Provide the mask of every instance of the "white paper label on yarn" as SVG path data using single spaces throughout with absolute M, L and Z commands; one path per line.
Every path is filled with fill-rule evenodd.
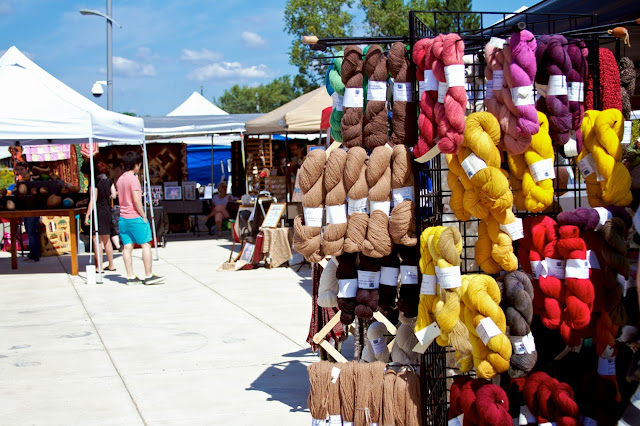
M 579 154 L 577 144 L 576 134 L 574 130 L 571 130 L 569 135 L 569 139 L 567 143 L 563 146 L 564 152 L 566 157 L 574 157 L 578 155 Z
M 304 207 L 303 211 L 304 211 L 305 226 L 318 227 L 322 227 L 324 208 L 322 207 L 310 208 L 312 207 Z
M 348 215 L 352 215 L 356 213 L 361 213 L 368 214 L 368 206 L 369 202 L 368 197 L 366 197 L 359 199 L 348 199 Z
M 355 88 L 345 88 L 345 92 L 344 96 L 343 107 L 348 108 L 352 107 L 359 108 L 363 108 L 364 102 L 364 89 L 360 87 Z
M 368 271 L 358 270 L 358 287 L 361 289 L 365 289 L 369 290 L 374 289 L 378 289 L 380 280 L 380 271 Z
M 318 419 L 312 418 L 312 426 L 326 426 L 327 424 L 327 420 L 325 419 Z
M 493 71 L 493 92 L 502 90 L 504 82 L 504 72 L 501 70 L 497 70 Z
M 394 205 L 397 205 L 401 203 L 406 200 L 413 202 L 414 200 L 414 187 L 402 187 L 398 188 L 392 189 L 392 197 Z
M 387 348 L 386 343 L 384 337 L 378 337 L 380 338 L 370 340 L 371 343 L 373 348 L 374 354 L 377 355 L 381 353 Z
M 393 95 L 394 101 L 407 102 L 413 102 L 413 87 L 412 83 L 408 82 L 398 83 L 400 82 L 395 82 L 393 86 Z
M 399 273 L 399 268 L 397 268 L 382 266 L 380 270 L 380 284 L 383 285 L 393 286 L 397 286 L 398 279 Z
M 600 269 L 600 267 L 598 259 L 596 254 L 597 253 L 592 250 L 587 250 L 587 257 L 590 269 Z
M 601 353 L 601 357 L 605 358 L 609 358 L 613 357 L 615 350 L 614 348 L 608 345 L 607 345 L 602 354 Z
M 425 81 L 418 81 L 418 90 L 419 94 L 418 99 L 420 99 L 422 98 L 422 94 L 426 91 L 426 86 Z
M 520 106 L 535 105 L 535 100 L 534 93 L 532 84 L 528 86 L 515 87 L 510 89 L 513 103 L 516 106 Z
M 433 69 L 429 69 L 424 71 L 424 76 L 425 90 L 428 91 L 437 91 L 439 82 L 437 78 L 435 76 L 432 70 Z
M 334 92 L 331 97 L 332 97 L 333 101 L 333 109 L 337 111 L 343 111 L 344 97 L 336 92 Z
M 337 296 L 339 298 L 351 298 L 355 297 L 358 287 L 358 278 L 351 278 L 349 279 L 342 279 L 338 280 L 339 290 Z
M 485 86 L 486 89 L 485 100 L 488 100 L 493 98 L 493 80 L 487 80 L 487 82 Z
M 599 216 L 599 222 L 595 229 L 598 230 L 602 229 L 607 221 L 612 218 L 612 213 L 607 209 L 603 207 L 595 207 L 597 208 L 593 208 L 598 212 Z
M 444 67 L 445 76 L 448 87 L 465 87 L 466 83 L 465 67 L 464 64 L 457 64 L 455 65 L 449 65 Z
M 503 49 L 506 42 L 506 40 L 501 38 L 495 37 L 491 37 L 489 43 L 491 45 L 499 49 Z
M 606 358 L 600 357 L 598 363 L 598 374 L 602 376 L 609 376 L 616 375 L 615 357 Z
M 354 426 L 354 423 L 353 422 L 343 421 L 342 424 L 342 426 Z
M 589 279 L 589 261 L 584 259 L 567 259 L 565 269 L 565 278 Z
M 377 81 L 369 80 L 368 82 L 367 101 L 386 101 L 387 97 L 387 81 Z
M 435 321 L 426 327 L 421 329 L 414 333 L 419 343 L 414 346 L 413 351 L 419 353 L 424 353 L 429 346 L 433 341 L 436 338 L 441 335 L 441 330 Z
M 498 335 L 502 333 L 501 331 L 495 323 L 490 317 L 486 317 L 482 319 L 476 328 L 476 332 L 483 342 L 486 347 L 491 338 Z
M 514 241 L 524 238 L 523 223 L 521 218 L 516 218 L 514 222 L 505 225 L 500 223 L 500 229 L 509 235 L 513 242 Z
M 370 206 L 369 210 L 371 214 L 375 211 L 381 211 L 387 215 L 388 217 L 389 215 L 391 206 L 391 202 L 389 201 L 370 201 Z
M 418 269 L 417 265 L 400 265 L 400 274 L 401 284 L 405 285 L 414 285 L 418 284 Z
M 422 274 L 422 281 L 421 283 L 420 294 L 425 295 L 436 295 L 436 282 L 437 280 L 435 275 Z
M 584 102 L 584 82 L 568 82 L 568 98 L 569 102 Z
M 329 418 L 329 425 L 332 426 L 341 426 L 343 425 L 341 415 L 339 414 L 337 415 L 330 415 Z
M 583 177 L 587 177 L 596 172 L 597 170 L 595 162 L 591 153 L 582 158 L 578 163 L 578 167 Z
M 483 169 L 487 168 L 486 162 L 478 157 L 477 157 L 475 153 L 471 153 L 461 164 L 462 167 L 469 178 L 471 178 L 478 172 Z
M 461 272 L 459 266 L 455 266 L 444 268 L 440 268 L 437 266 L 435 267 L 436 273 L 437 283 L 439 284 L 441 289 L 452 289 L 461 287 Z
M 340 204 L 342 205 L 325 206 L 326 214 L 326 224 L 342 224 L 347 223 L 347 204 Z
M 547 159 L 541 160 L 531 164 L 529 167 L 530 172 L 533 178 L 536 183 L 542 180 L 555 178 L 555 173 L 554 169 L 553 158 L 549 158 Z
M 547 96 L 564 96 L 568 95 L 568 87 L 565 75 L 549 75 Z
M 620 274 L 618 274 L 617 277 L 617 282 L 621 285 L 623 292 L 623 293 L 626 297 L 626 292 L 629 286 L 629 279 Z
M 526 354 L 533 354 L 536 350 L 535 342 L 531 331 L 527 335 L 523 336 L 509 336 L 509 338 L 512 343 L 513 349 L 515 353 L 519 355 Z
M 448 89 L 448 86 L 446 82 L 439 82 L 438 85 L 438 93 L 437 102 L 442 103 L 444 103 L 444 99 Z
M 538 419 L 534 416 L 526 405 L 522 405 L 520 408 L 519 423 L 522 426 L 530 424 L 536 424 Z
M 621 142 L 623 144 L 628 144 L 631 142 L 632 128 L 632 121 L 628 120 L 624 120 L 624 131 L 623 136 Z
M 340 369 L 336 367 L 332 367 L 331 374 L 332 378 L 331 382 L 335 384 L 337 381 L 339 377 L 341 371 Z
M 548 274 L 547 270 L 546 259 L 545 260 L 539 261 L 530 261 L 530 263 L 533 274 L 534 279 L 538 279 L 541 277 L 546 277 Z
M 464 414 L 462 414 L 449 420 L 448 421 L 448 426 L 462 426 L 464 422 L 463 417 L 464 419 Z
M 545 259 L 548 275 L 555 277 L 559 279 L 565 279 L 565 259 L 555 259 L 547 257 Z

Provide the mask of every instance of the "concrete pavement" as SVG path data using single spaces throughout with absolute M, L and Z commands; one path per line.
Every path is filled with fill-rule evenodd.
M 231 242 L 226 239 L 168 235 L 168 247 L 159 249 L 161 260 L 154 262 L 154 272 L 167 277 L 166 284 L 155 286 L 127 286 L 124 282 L 124 265 L 119 254 L 116 261 L 117 272 L 106 275 L 103 284 L 90 286 L 85 283 L 84 268 L 89 256 L 81 255 L 81 276 L 70 277 L 70 258 L 66 256 L 44 258 L 38 263 L 30 264 L 20 260 L 18 272 L 10 270 L 10 260 L 5 252 L 0 255 L 0 409 L 2 424 L 90 424 L 95 425 L 174 424 L 187 425 L 260 424 L 299 425 L 310 421 L 307 407 L 308 381 L 306 366 L 316 359 L 306 342 L 310 310 L 310 269 L 306 265 L 299 274 L 288 268 L 217 273 L 218 266 L 228 258 Z M 134 269 L 141 275 L 143 270 L 139 250 L 134 250 Z

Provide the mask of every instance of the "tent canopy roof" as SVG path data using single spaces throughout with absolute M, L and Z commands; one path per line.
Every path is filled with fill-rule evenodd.
M 205 98 L 198 92 L 194 91 L 182 104 L 168 114 L 166 116 L 189 116 L 212 115 L 226 115 L 228 113 L 216 106 Z
M 258 118 L 246 122 L 246 134 L 296 133 L 310 133 L 319 132 L 321 127 L 320 123 L 323 109 L 332 106 L 332 99 L 328 94 L 326 88 L 323 86 L 301 96 L 278 108 Z
M 245 131 L 245 123 L 249 120 L 259 117 L 262 114 L 226 114 L 222 115 L 177 116 L 157 117 L 144 117 L 144 123 L 146 140 L 172 139 L 177 138 L 229 133 L 241 133 Z
M 0 144 L 5 145 L 20 141 L 26 144 L 40 144 L 44 141 L 55 143 L 85 143 L 92 139 L 96 142 L 104 142 L 117 141 L 131 143 L 140 143 L 144 138 L 143 119 L 107 111 L 55 78 L 26 57 L 13 45 L 0 59 L 0 92 L 3 96 L 0 100 Z

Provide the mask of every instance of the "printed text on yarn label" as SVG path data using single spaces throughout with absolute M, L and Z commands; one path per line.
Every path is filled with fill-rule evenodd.
M 565 260 L 561 259 L 555 259 L 547 257 L 545 258 L 548 275 L 555 277 L 559 279 L 565 279 Z
M 428 91 L 437 91 L 438 89 L 438 81 L 433 72 L 432 69 L 429 69 L 424 71 L 424 76 L 425 90 Z
M 370 201 L 370 206 L 369 210 L 371 214 L 375 211 L 381 211 L 387 215 L 388 216 L 389 216 L 391 203 L 389 202 L 391 201 Z
M 529 86 L 524 86 L 511 88 L 511 94 L 512 100 L 515 106 L 521 106 L 534 105 L 535 101 L 533 89 L 533 85 Z
M 419 81 L 418 84 L 418 90 L 419 94 L 418 99 L 420 99 L 422 98 L 422 94 L 426 91 L 426 86 L 425 81 Z
M 566 79 L 566 75 L 550 75 L 549 78 L 547 96 L 564 96 L 568 95 L 568 88 Z
M 589 268 L 592 269 L 600 269 L 599 261 L 595 252 L 591 250 L 587 250 L 587 259 L 589 263 Z
M 536 351 L 535 342 L 531 332 L 524 336 L 509 336 L 509 338 L 512 343 L 513 349 L 515 353 L 519 355 L 526 354 L 531 354 Z
M 632 128 L 632 121 L 628 120 L 624 120 L 624 130 L 623 137 L 621 141 L 621 143 L 625 144 L 629 144 L 631 142 Z
M 568 142 L 564 145 L 564 152 L 566 157 L 574 157 L 578 155 L 579 154 L 577 146 L 576 131 L 572 130 L 571 129 Z
M 529 167 L 529 169 L 533 178 L 536 183 L 542 180 L 555 178 L 555 174 L 553 162 L 553 158 L 549 158 L 547 159 L 541 160 L 531 164 Z
M 366 271 L 358 270 L 358 287 L 362 289 L 375 289 L 379 288 L 380 276 L 380 271 Z
M 546 259 L 545 260 L 539 261 L 530 261 L 532 271 L 533 275 L 534 278 L 537 279 L 541 277 L 546 277 L 548 274 L 547 270 Z
M 598 374 L 602 376 L 615 376 L 616 374 L 615 357 L 606 358 L 600 357 L 598 363 Z
M 501 70 L 496 70 L 494 71 L 493 72 L 493 90 L 494 92 L 501 91 L 503 87 L 504 79 L 504 72 Z
M 401 203 L 406 200 L 413 202 L 414 200 L 414 187 L 404 187 L 392 189 L 392 197 L 394 205 L 397 205 Z
M 352 107 L 358 108 L 362 108 L 364 103 L 364 92 L 363 88 L 357 87 L 359 88 L 345 88 L 345 92 L 343 104 L 343 107 L 347 108 Z
M 493 98 L 493 80 L 487 80 L 486 87 L 485 85 L 486 91 L 485 100 L 488 100 Z
M 481 339 L 486 346 L 491 338 L 498 335 L 502 333 L 493 320 L 489 317 L 484 317 L 486 318 L 482 319 L 476 328 L 476 332 Z
M 338 292 L 337 297 L 342 298 L 351 298 L 355 297 L 358 287 L 358 278 L 351 278 L 349 279 L 342 279 L 338 280 L 339 288 Z
M 420 290 L 420 294 L 425 295 L 436 295 L 436 276 L 434 275 L 422 274 L 422 281 Z
M 443 268 L 435 267 L 436 273 L 437 283 L 439 284 L 441 289 L 450 289 L 457 288 L 461 287 L 461 274 L 459 266 L 455 266 Z
M 458 416 L 453 418 L 448 421 L 448 426 L 462 426 L 464 421 L 463 418 L 464 418 L 464 414 L 462 414 Z
M 596 172 L 596 166 L 592 154 L 587 154 L 583 159 L 578 162 L 578 167 L 583 177 L 585 178 Z
M 320 207 L 314 208 L 309 207 L 305 207 L 303 211 L 304 211 L 305 226 L 318 227 L 322 227 L 324 208 Z
M 448 86 L 446 82 L 439 82 L 438 85 L 438 94 L 437 101 L 440 103 L 444 103 L 444 99 L 448 89 Z
M 400 265 L 400 272 L 401 284 L 414 285 L 418 284 L 418 270 L 417 265 Z
M 332 369 L 331 374 L 332 378 L 331 382 L 335 384 L 337 381 L 341 370 L 340 369 L 336 367 L 332 367 Z
M 334 206 L 325 206 L 326 214 L 326 220 L 327 224 L 342 224 L 347 223 L 347 205 L 345 204 Z
M 524 238 L 523 226 L 521 218 L 516 218 L 514 222 L 504 225 L 500 223 L 500 229 L 509 235 L 513 242 L 514 241 Z
M 565 278 L 589 279 L 589 261 L 584 259 L 566 259 Z
M 466 81 L 465 70 L 465 66 L 462 64 L 457 64 L 455 65 L 449 65 L 444 67 L 445 75 L 446 80 L 448 87 L 465 87 Z
M 569 102 L 584 102 L 584 82 L 568 82 L 568 98 Z
M 386 101 L 387 89 L 387 81 L 376 81 L 370 80 L 368 82 L 367 101 Z
M 594 209 L 598 212 L 599 216 L 599 222 L 597 226 L 596 225 L 596 230 L 598 230 L 602 229 L 607 221 L 612 218 L 612 213 L 607 209 L 603 207 L 597 207 Z
M 396 286 L 398 281 L 399 272 L 399 268 L 388 267 L 382 266 L 380 270 L 380 285 Z
M 343 425 L 341 415 L 337 414 L 339 415 L 330 415 L 329 418 L 329 425 L 332 426 L 341 426 Z
M 406 82 L 401 83 L 397 82 L 393 84 L 393 95 L 394 101 L 407 102 L 413 102 L 413 88 L 412 83 Z
M 469 178 L 471 178 L 478 172 L 483 169 L 487 168 L 486 164 L 481 158 L 477 157 L 475 153 L 471 153 L 461 164 L 462 167 Z
M 343 111 L 343 105 L 344 101 L 343 96 L 339 94 L 336 92 L 334 92 L 331 97 L 332 97 L 333 101 L 333 108 L 337 111 Z
M 375 356 L 383 352 L 386 348 L 386 343 L 384 337 L 380 337 L 376 339 L 373 339 L 370 341 L 372 345 Z
M 360 199 L 348 199 L 348 215 L 352 215 L 356 213 L 361 213 L 368 214 L 368 196 Z
M 522 426 L 530 424 L 536 424 L 538 419 L 534 416 L 526 405 L 522 405 L 520 408 L 519 423 L 520 426 Z

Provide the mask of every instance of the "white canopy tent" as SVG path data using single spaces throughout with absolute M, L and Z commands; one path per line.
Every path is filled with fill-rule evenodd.
M 18 141 L 23 144 L 39 145 L 49 143 L 72 144 L 89 143 L 92 151 L 94 142 L 113 142 L 144 144 L 144 127 L 142 119 L 108 111 L 84 97 L 48 73 L 26 57 L 13 45 L 0 59 L 0 91 L 3 95 L 0 99 L 0 145 L 8 146 Z M 95 188 L 93 156 L 91 151 L 90 155 L 91 177 L 91 192 Z M 97 212 L 94 198 L 92 227 L 97 235 Z M 149 179 L 145 148 L 145 189 L 149 190 Z M 152 226 L 154 241 L 156 241 L 154 218 L 152 209 Z M 100 281 L 102 278 L 101 266 L 99 262 Z
M 225 115 L 229 114 L 212 103 L 205 98 L 199 93 L 194 91 L 182 104 L 166 115 L 169 116 L 182 116 L 205 115 Z

